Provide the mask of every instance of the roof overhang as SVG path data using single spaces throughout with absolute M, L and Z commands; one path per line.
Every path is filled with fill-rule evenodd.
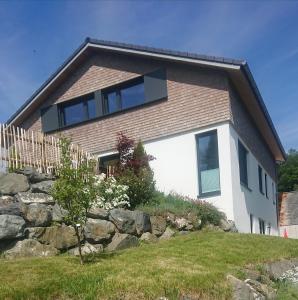
M 23 122 L 30 112 L 42 104 L 42 101 L 55 90 L 63 78 L 67 78 L 67 76 L 95 50 L 101 50 L 151 58 L 162 60 L 167 60 L 222 70 L 227 72 L 241 97 L 247 109 L 253 118 L 257 127 L 264 138 L 275 159 L 279 161 L 285 160 L 286 155 L 268 112 L 250 71 L 246 61 L 222 58 L 168 50 L 111 42 L 94 40 L 94 39 L 87 38 L 85 42 L 67 60 L 20 108 L 8 121 L 8 124 L 13 124 L 17 125 Z

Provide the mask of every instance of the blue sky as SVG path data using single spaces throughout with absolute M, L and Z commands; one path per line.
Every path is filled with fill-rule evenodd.
M 56 69 L 87 37 L 146 45 L 235 58 L 242 58 L 247 60 L 275 125 L 286 150 L 290 148 L 298 148 L 298 1 L 189 1 L 54 1 L 2 1 L 0 7 L 0 122 L 5 122 L 8 118 Z

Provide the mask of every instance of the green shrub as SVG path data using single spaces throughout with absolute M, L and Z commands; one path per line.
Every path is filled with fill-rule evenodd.
M 221 212 L 214 206 L 206 201 L 196 200 L 177 194 L 173 193 L 166 195 L 160 192 L 155 192 L 153 198 L 145 204 L 138 205 L 138 209 L 142 210 L 152 215 L 165 215 L 168 213 L 172 213 L 178 216 L 184 217 L 191 213 L 195 214 L 201 221 L 202 226 L 209 223 L 215 225 L 219 225 L 220 221 L 225 215 Z
M 135 145 L 134 141 L 122 133 L 119 132 L 117 142 L 117 149 L 119 153 L 120 161 L 116 172 L 115 177 L 118 183 L 129 187 L 127 191 L 131 208 L 135 208 L 138 204 L 144 204 L 150 201 L 154 195 L 155 189 L 154 173 L 150 167 L 149 162 L 154 159 L 152 156 L 146 153 L 142 142 L 140 141 Z

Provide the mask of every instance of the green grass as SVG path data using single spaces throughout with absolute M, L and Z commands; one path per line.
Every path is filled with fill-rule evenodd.
M 185 236 L 181 236 L 155 244 L 143 244 L 138 248 L 130 249 L 115 253 L 99 255 L 83 266 L 80 266 L 78 258 L 67 256 L 61 256 L 50 258 L 19 259 L 12 261 L 0 259 L 0 299 L 156 299 L 161 296 L 166 296 L 170 299 L 178 299 L 179 295 L 183 294 L 195 296 L 201 299 L 230 299 L 231 291 L 226 279 L 226 273 L 237 274 L 242 267 L 248 264 L 258 265 L 263 262 L 283 258 L 298 257 L 298 240 L 294 240 L 263 236 L 201 231 Z
M 151 215 L 167 215 L 167 213 L 171 213 L 177 216 L 186 216 L 190 213 L 197 216 L 201 220 L 203 225 L 207 223 L 211 223 L 215 225 L 219 224 L 220 220 L 224 215 L 216 209 L 213 205 L 207 202 L 196 200 L 177 194 L 172 194 L 166 195 L 160 192 L 155 192 L 154 198 L 149 203 L 140 205 L 136 208 Z

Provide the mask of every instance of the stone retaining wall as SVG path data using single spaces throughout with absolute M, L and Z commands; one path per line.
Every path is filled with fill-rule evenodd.
M 74 229 L 63 222 L 63 217 L 68 211 L 62 210 L 49 193 L 55 179 L 51 176 L 37 173 L 33 168 L 27 168 L 17 174 L 13 173 L 0 175 L 0 251 L 7 257 L 32 256 L 48 256 L 67 251 L 72 254 L 78 255 L 77 242 Z M 166 216 L 151 216 L 141 211 L 133 211 L 121 209 L 106 211 L 100 208 L 94 208 L 89 211 L 86 225 L 82 230 L 83 254 L 118 250 L 139 245 L 140 241 L 154 242 L 172 237 L 176 234 L 183 234 L 200 229 L 201 222 L 193 213 L 183 218 L 170 214 Z M 233 226 L 223 220 L 222 228 L 227 231 L 231 230 Z

